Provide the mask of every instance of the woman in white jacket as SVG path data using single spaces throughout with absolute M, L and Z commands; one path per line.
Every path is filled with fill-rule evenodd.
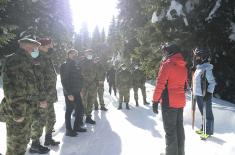
M 196 48 L 193 52 L 194 52 L 196 67 L 193 78 L 193 95 L 195 96 L 197 103 L 199 109 L 202 116 L 203 116 L 203 103 L 206 103 L 206 130 L 205 128 L 206 133 L 204 135 L 203 132 L 203 124 L 201 129 L 197 131 L 195 131 L 199 134 L 201 134 L 201 138 L 204 139 L 208 138 L 209 136 L 213 135 L 214 129 L 214 118 L 212 110 L 212 98 L 214 90 L 216 84 L 215 79 L 212 72 L 213 68 L 213 66 L 209 61 L 209 53 L 207 50 L 203 49 Z

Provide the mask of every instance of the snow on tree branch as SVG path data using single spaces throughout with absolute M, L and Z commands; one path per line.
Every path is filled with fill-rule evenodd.
M 235 41 L 235 23 L 231 22 L 231 26 L 232 32 L 229 37 L 229 38 L 231 41 Z
M 204 20 L 208 21 L 212 19 L 216 11 L 218 10 L 221 5 L 221 0 L 217 0 L 215 6 L 214 7 L 207 18 Z
M 171 4 L 168 11 L 167 11 L 166 15 L 165 15 L 165 11 L 163 9 L 160 14 L 160 15 L 157 16 L 157 12 L 155 11 L 152 16 L 151 22 L 154 23 L 159 22 L 165 17 L 163 16 L 166 16 L 168 20 L 172 20 L 176 19 L 176 16 L 183 17 L 183 20 L 186 26 L 188 26 L 188 21 L 184 12 L 183 11 L 183 5 L 178 2 L 174 0 L 172 0 L 171 3 Z

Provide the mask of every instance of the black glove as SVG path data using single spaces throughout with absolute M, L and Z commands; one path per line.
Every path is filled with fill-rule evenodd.
M 211 99 L 212 99 L 212 93 L 208 92 L 207 91 L 205 97 L 204 95 L 204 100 L 207 101 Z
M 158 114 L 158 106 L 159 102 L 155 102 L 153 101 L 152 105 L 152 109 L 154 113 Z

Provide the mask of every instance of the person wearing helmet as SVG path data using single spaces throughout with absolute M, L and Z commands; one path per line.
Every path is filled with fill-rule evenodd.
M 196 67 L 195 69 L 196 69 L 193 76 L 193 95 L 195 96 L 200 113 L 203 115 L 203 103 L 206 103 L 206 131 L 204 135 L 203 132 L 203 124 L 201 129 L 197 131 L 196 132 L 196 133 L 201 134 L 201 138 L 204 139 L 208 138 L 211 135 L 213 135 L 214 129 L 214 118 L 212 110 L 212 96 L 216 84 L 215 79 L 212 72 L 213 68 L 213 66 L 210 62 L 210 58 L 208 50 L 200 48 L 196 48 L 193 52 L 195 62 L 194 63 Z
M 162 107 L 162 114 L 163 124 L 165 132 L 166 148 L 166 155 L 184 155 L 185 153 L 184 148 L 185 136 L 183 122 L 183 110 L 185 106 L 186 102 L 185 91 L 185 87 L 187 83 L 187 72 L 186 63 L 182 55 L 178 46 L 174 44 L 166 43 L 162 48 L 163 59 L 160 67 L 156 81 L 156 85 L 153 96 L 153 112 L 158 114 L 158 104 L 160 103 Z

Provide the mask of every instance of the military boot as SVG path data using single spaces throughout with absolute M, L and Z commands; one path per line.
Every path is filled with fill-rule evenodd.
M 101 106 L 100 110 L 104 111 L 108 111 L 108 110 L 105 106 Z
M 118 110 L 121 110 L 122 108 L 122 103 L 119 103 Z
M 57 146 L 61 143 L 59 141 L 55 141 L 52 137 L 52 133 L 49 133 L 45 135 L 45 140 L 44 145 L 47 146 L 51 145 L 52 146 Z
M 138 101 L 136 101 L 136 107 L 140 106 L 139 105 Z
M 91 116 L 87 116 L 86 119 L 86 123 L 92 124 L 96 124 L 97 123 L 93 120 L 92 120 Z
M 129 105 L 129 103 L 126 103 L 126 109 L 129 110 L 130 110 Z
M 31 145 L 31 147 L 29 151 L 31 153 L 45 154 L 49 152 L 51 150 L 49 148 L 45 147 L 40 144 L 39 140 L 35 140 L 37 141 L 33 141 Z

